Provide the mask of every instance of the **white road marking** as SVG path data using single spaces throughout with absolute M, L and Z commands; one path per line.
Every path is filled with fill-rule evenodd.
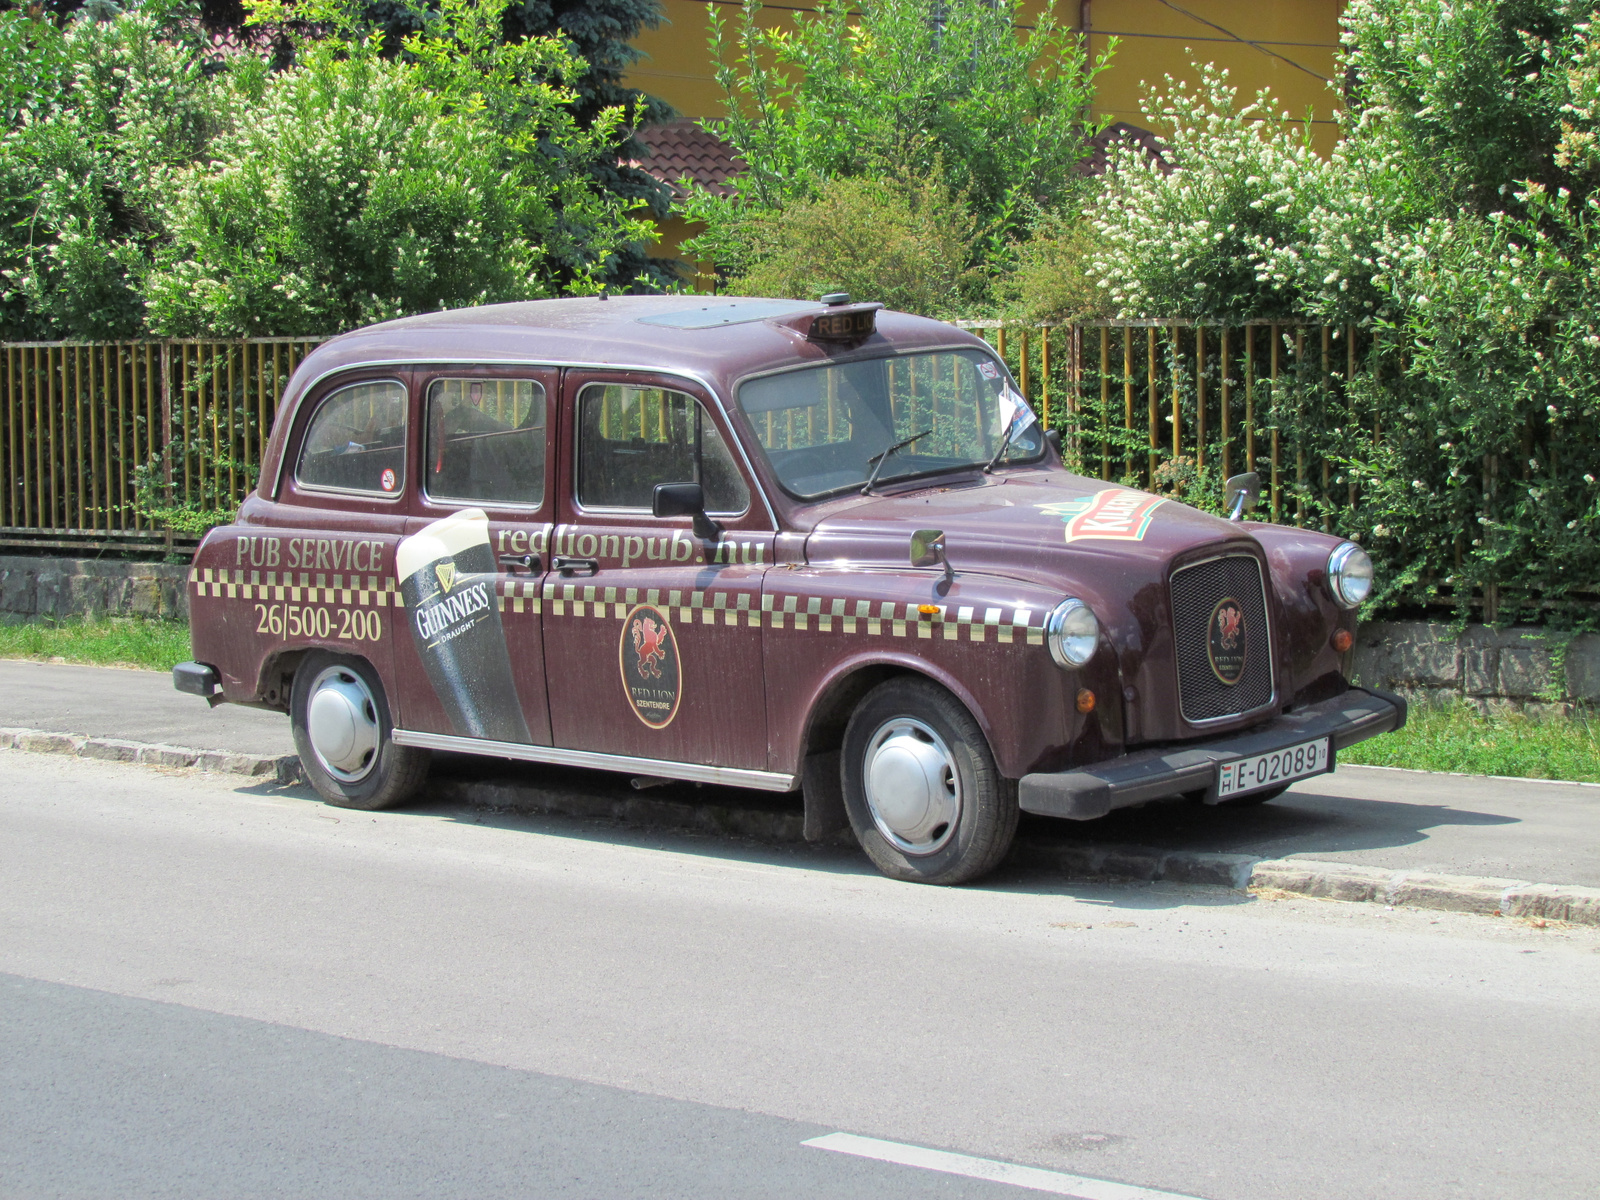
M 836 1132 L 804 1141 L 804 1145 L 851 1155 L 1004 1184 L 1084 1200 L 1199 1200 L 1195 1197 L 999 1161 L 843 1133 Z

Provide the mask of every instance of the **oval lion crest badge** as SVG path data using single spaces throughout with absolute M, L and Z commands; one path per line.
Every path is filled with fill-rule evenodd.
M 681 696 L 681 667 L 676 638 L 665 612 L 651 605 L 637 605 L 629 611 L 623 623 L 619 649 L 619 663 L 623 686 L 635 714 L 651 728 L 664 728 L 675 718 Z
M 1243 606 L 1234 597 L 1225 597 L 1216 604 L 1209 619 L 1207 635 L 1207 650 L 1210 667 L 1218 680 L 1228 686 L 1236 685 L 1244 674 L 1246 658 L 1245 620 Z

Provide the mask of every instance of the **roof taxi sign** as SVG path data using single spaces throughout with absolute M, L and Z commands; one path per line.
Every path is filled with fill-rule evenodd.
M 863 341 L 874 333 L 877 312 L 884 307 L 881 303 L 864 303 L 860 304 L 832 306 L 826 311 L 811 318 L 804 335 L 811 341 L 849 343 Z

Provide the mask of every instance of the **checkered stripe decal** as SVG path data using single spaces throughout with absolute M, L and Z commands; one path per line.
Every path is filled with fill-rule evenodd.
M 1033 609 L 936 605 L 736 592 L 621 588 L 546 582 L 541 596 L 551 615 L 621 619 L 635 604 L 646 603 L 666 610 L 680 622 L 755 628 L 809 630 L 878 636 L 960 639 L 975 642 L 1043 644 L 1044 613 Z
M 635 604 L 645 603 L 667 610 L 678 622 L 865 635 L 1043 645 L 1044 611 L 1022 608 L 935 605 L 723 591 L 643 589 L 547 582 L 501 581 L 497 587 L 499 611 L 621 620 Z M 366 577 L 203 568 L 190 570 L 197 595 L 280 602 L 405 607 L 393 580 Z
M 279 602 L 336 604 L 376 607 L 403 607 L 402 599 L 393 579 L 374 576 L 235 570 L 220 568 L 191 568 L 190 583 L 196 586 L 196 595 Z

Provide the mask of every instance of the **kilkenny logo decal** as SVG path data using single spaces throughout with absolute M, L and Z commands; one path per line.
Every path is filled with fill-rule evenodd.
M 675 634 L 665 613 L 654 605 L 642 604 L 632 608 L 624 618 L 619 646 L 619 666 L 624 690 L 635 713 L 645 724 L 653 728 L 665 728 L 675 717 L 681 697 L 681 667 Z
M 451 591 L 454 585 L 456 573 L 456 566 L 454 562 L 446 560 L 435 565 L 435 572 L 442 590 L 447 594 Z
M 1069 543 L 1084 539 L 1143 540 L 1150 526 L 1155 510 L 1166 501 L 1162 498 L 1125 488 L 1109 488 L 1076 500 L 1037 505 L 1043 510 L 1061 518 L 1066 525 L 1065 541 Z
M 1209 618 L 1207 640 L 1208 661 L 1213 672 L 1219 681 L 1228 686 L 1236 685 L 1244 674 L 1247 652 L 1245 637 L 1245 621 L 1242 606 L 1234 597 L 1225 597 L 1216 604 Z

